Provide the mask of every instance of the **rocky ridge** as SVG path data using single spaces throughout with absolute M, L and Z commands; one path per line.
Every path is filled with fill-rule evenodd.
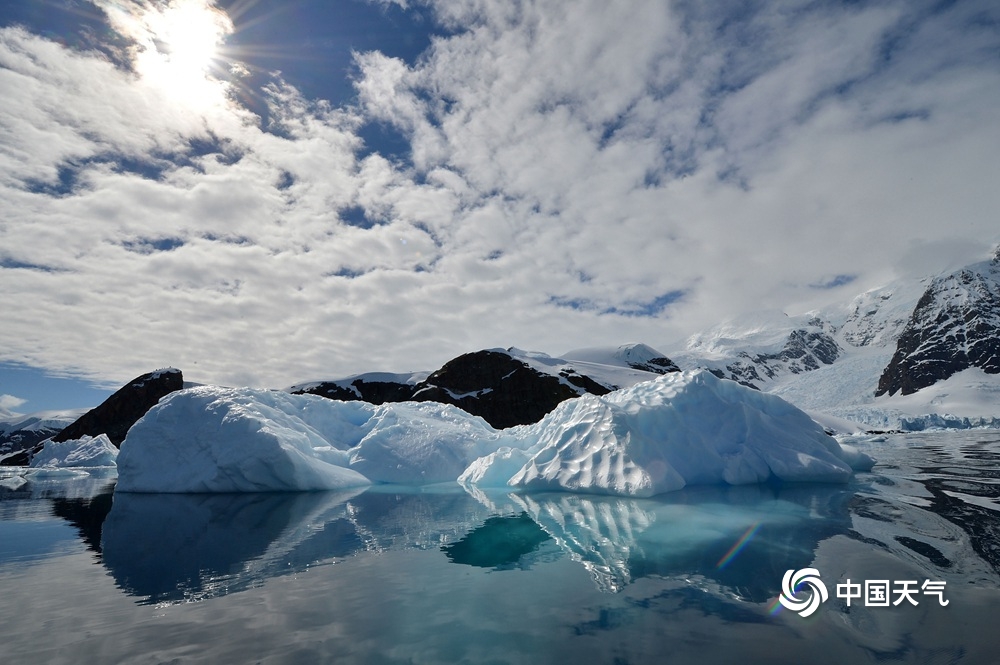
M 122 444 L 130 427 L 163 397 L 172 392 L 182 389 L 184 385 L 182 371 L 174 368 L 166 368 L 142 375 L 134 379 L 117 391 L 101 404 L 88 412 L 54 436 L 53 440 L 57 442 L 80 438 L 85 435 L 93 437 L 103 433 L 107 435 L 116 447 Z
M 563 401 L 586 393 L 603 395 L 622 386 L 608 379 L 605 371 L 595 378 L 592 366 L 600 363 L 575 363 L 571 360 L 510 348 L 484 350 L 460 355 L 430 374 L 396 375 L 383 373 L 363 374 L 344 379 L 293 386 L 288 390 L 294 394 L 308 393 L 341 400 L 362 400 L 377 404 L 405 401 L 433 401 L 455 405 L 471 414 L 481 416 L 495 428 L 535 423 Z M 643 345 L 626 345 L 625 350 L 643 347 L 641 360 L 623 358 L 619 365 L 629 368 L 631 377 L 651 379 L 657 375 L 679 370 L 671 360 Z
M 932 280 L 917 303 L 912 315 L 899 336 L 895 353 L 879 379 L 876 395 L 895 394 L 909 395 L 971 367 L 978 367 L 988 374 L 1000 374 L 1000 249 L 991 261 L 980 263 Z

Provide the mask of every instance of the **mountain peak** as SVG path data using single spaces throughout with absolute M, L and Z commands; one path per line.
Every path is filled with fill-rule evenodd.
M 604 365 L 615 367 L 625 367 L 660 374 L 679 371 L 679 367 L 663 353 L 643 343 L 631 343 L 615 347 L 589 347 L 572 350 L 562 355 L 564 359 Z

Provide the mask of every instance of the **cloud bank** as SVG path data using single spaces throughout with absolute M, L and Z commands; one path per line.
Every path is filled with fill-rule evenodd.
M 116 52 L 75 50 L 16 26 L 0 30 L 0 291 L 2 360 L 122 381 L 157 366 L 179 366 L 191 380 L 236 385 L 274 386 L 374 369 L 402 371 L 431 368 L 462 351 L 510 345 L 558 353 L 574 347 L 642 341 L 659 346 L 747 310 L 779 308 L 794 313 L 852 295 L 900 274 L 925 274 L 984 257 L 997 242 L 1000 80 L 1000 11 L 990 2 L 743 3 L 410 1 L 434 17 L 432 46 L 412 64 L 375 52 L 355 53 L 357 99 L 345 106 L 306 97 L 278 74 L 253 94 L 266 102 L 266 119 L 239 104 L 245 79 L 236 55 L 177 82 L 142 59 L 164 57 L 142 13 L 183 6 L 219 13 L 206 2 L 121 3 L 100 1 L 124 46 Z M 383 154 L 360 138 L 371 125 L 389 128 L 405 140 L 405 153 Z

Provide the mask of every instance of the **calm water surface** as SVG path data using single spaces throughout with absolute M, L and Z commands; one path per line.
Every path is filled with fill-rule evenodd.
M 552 663 L 997 663 L 1000 657 L 1000 432 L 896 435 L 863 445 L 880 463 L 845 486 L 694 488 L 648 500 L 550 493 L 469 493 L 456 486 L 279 495 L 113 495 L 113 478 L 0 476 L 0 663 Z M 838 598 L 835 589 L 848 581 L 944 581 L 943 600 L 917 593 L 918 605 L 866 606 L 863 599 Z M 786 569 L 818 569 L 830 598 L 806 619 L 776 603 Z

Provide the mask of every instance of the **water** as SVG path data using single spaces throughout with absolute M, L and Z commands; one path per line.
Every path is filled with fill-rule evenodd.
M 880 464 L 846 486 L 694 488 L 649 500 L 549 493 L 469 493 L 455 486 L 283 495 L 112 495 L 113 478 L 0 479 L 0 663 L 438 663 L 723 663 L 995 663 L 1000 644 L 993 614 L 1000 606 L 1000 432 L 897 435 L 866 444 Z M 848 581 L 944 581 L 943 600 L 917 593 L 917 604 L 875 607 L 837 597 L 836 586 Z M 817 568 L 830 598 L 806 619 L 776 603 L 786 569 Z

